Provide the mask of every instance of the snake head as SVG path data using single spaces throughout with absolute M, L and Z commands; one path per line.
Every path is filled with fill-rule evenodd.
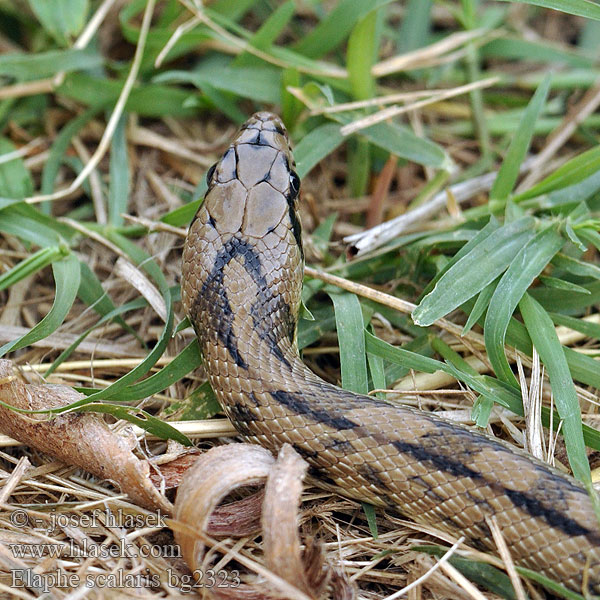
M 257 112 L 246 121 L 221 159 L 207 173 L 208 190 L 205 200 L 205 205 L 219 234 L 234 234 L 238 232 L 251 238 L 261 238 L 283 225 L 292 230 L 298 242 L 300 229 L 297 214 L 297 202 L 301 182 L 294 169 L 295 165 L 287 132 L 280 118 L 268 112 Z

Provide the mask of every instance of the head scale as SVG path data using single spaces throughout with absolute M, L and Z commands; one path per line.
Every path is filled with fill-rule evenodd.
M 300 181 L 294 170 L 295 165 L 286 130 L 279 118 L 267 112 L 254 113 L 241 128 L 222 158 L 207 173 L 208 190 L 205 201 L 205 206 L 217 231 L 222 234 L 234 234 L 238 232 L 251 238 L 261 238 L 281 225 L 289 227 L 300 246 L 300 228 L 297 213 L 297 201 L 299 193 Z

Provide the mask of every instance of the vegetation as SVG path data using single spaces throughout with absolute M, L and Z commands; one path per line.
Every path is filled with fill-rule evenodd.
M 205 174 L 227 144 L 235 128 L 257 109 L 280 113 L 294 141 L 297 170 L 303 182 L 302 211 L 308 266 L 298 340 L 306 360 L 323 376 L 347 388 L 433 409 L 456 410 L 456 418 L 474 422 L 550 461 L 557 459 L 590 489 L 600 438 L 596 425 L 599 399 L 600 281 L 600 159 L 599 76 L 600 5 L 588 0 L 377 0 L 301 1 L 249 0 L 181 1 L 0 0 L 0 355 L 52 382 L 69 383 L 87 396 L 68 408 L 101 411 L 137 424 L 159 438 L 190 442 L 178 428 L 180 421 L 209 419 L 220 410 L 200 371 L 201 357 L 178 300 L 182 237 L 205 192 Z M 499 596 L 514 597 L 513 588 L 500 572 L 456 560 L 454 567 Z M 375 575 L 356 580 L 376 598 L 406 583 L 402 570 L 397 584 Z

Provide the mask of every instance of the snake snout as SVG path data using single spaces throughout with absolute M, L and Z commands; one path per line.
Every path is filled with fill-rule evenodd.
M 293 170 L 294 164 L 287 133 L 280 118 L 268 112 L 257 112 L 241 128 L 220 161 L 209 172 L 208 180 L 209 190 L 206 196 L 205 205 L 218 232 L 233 234 L 238 232 L 252 238 L 261 238 L 284 223 L 292 230 L 295 216 L 295 201 L 298 195 L 299 179 Z

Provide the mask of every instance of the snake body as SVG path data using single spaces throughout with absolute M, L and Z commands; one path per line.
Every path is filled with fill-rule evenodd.
M 183 253 L 182 290 L 183 305 L 197 333 L 210 382 L 227 415 L 243 436 L 274 451 L 287 441 L 308 461 L 318 476 L 349 497 L 395 509 L 418 522 L 468 537 L 474 545 L 495 550 L 488 519 L 494 518 L 515 562 L 545 575 L 581 593 L 600 594 L 600 528 L 587 493 L 578 482 L 502 442 L 428 413 L 349 392 L 321 380 L 301 362 L 295 340 L 303 272 L 303 257 L 297 208 L 299 184 L 287 134 L 280 120 L 269 112 L 256 113 L 244 124 L 219 162 L 207 173 L 208 192 L 189 229 Z

